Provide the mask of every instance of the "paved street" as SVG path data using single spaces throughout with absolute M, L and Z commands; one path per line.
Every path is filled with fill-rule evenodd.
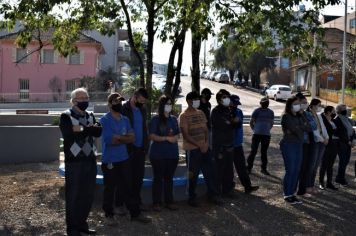
M 225 89 L 231 93 L 240 96 L 241 102 L 242 104 L 240 108 L 242 109 L 245 115 L 250 115 L 255 108 L 259 106 L 259 102 L 262 96 L 263 95 L 241 88 L 235 88 L 229 84 L 224 84 L 202 79 L 201 82 L 201 89 L 205 88 L 209 88 L 214 94 L 210 101 L 213 107 L 218 104 L 217 103 L 215 98 L 215 94 L 221 89 Z M 185 99 L 185 95 L 191 90 L 191 77 L 183 77 L 181 83 L 182 89 L 182 93 L 178 100 L 178 103 L 183 105 L 184 110 L 187 106 Z M 274 100 L 270 100 L 270 108 L 274 111 L 276 116 L 280 116 L 283 111 L 285 106 L 285 102 L 280 101 L 276 102 Z

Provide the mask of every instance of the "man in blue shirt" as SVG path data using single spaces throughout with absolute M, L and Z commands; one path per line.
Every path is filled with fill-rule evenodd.
M 253 131 L 252 141 L 251 146 L 251 151 L 247 161 L 248 165 L 248 172 L 250 173 L 253 167 L 253 163 L 258 150 L 259 145 L 261 142 L 261 173 L 267 175 L 271 175 L 267 170 L 267 152 L 270 142 L 271 135 L 270 130 L 272 129 L 274 122 L 274 112 L 268 108 L 269 104 L 269 98 L 263 97 L 260 101 L 261 107 L 254 110 L 252 114 L 250 122 L 250 126 Z
M 148 151 L 148 138 L 147 125 L 146 123 L 147 119 L 146 110 L 144 106 L 148 99 L 148 94 L 145 88 L 140 88 L 135 91 L 133 96 L 123 105 L 121 113 L 129 119 L 132 128 L 134 129 L 135 139 L 133 143 L 127 145 L 130 163 L 131 178 L 131 182 L 133 194 L 133 199 L 141 204 L 141 198 L 140 194 L 144 176 L 145 166 L 145 158 Z M 121 206 L 123 202 L 121 195 L 117 193 L 116 206 Z
M 109 94 L 108 100 L 108 104 L 110 111 L 101 118 L 100 122 L 103 128 L 102 137 L 102 168 L 104 179 L 104 185 L 103 208 L 106 217 L 111 224 L 115 224 L 114 211 L 113 207 L 115 192 L 119 187 L 124 201 L 130 212 L 132 221 L 133 220 L 145 223 L 151 222 L 149 218 L 143 217 L 140 213 L 139 202 L 132 198 L 132 186 L 130 185 L 131 175 L 129 157 L 126 144 L 133 143 L 135 139 L 135 136 L 130 124 L 129 119 L 121 114 L 123 98 L 117 93 Z
M 237 107 L 241 104 L 239 96 L 235 95 L 230 95 L 231 104 L 230 102 L 231 116 L 233 117 L 237 117 L 238 122 L 236 127 L 234 130 L 234 149 L 233 162 L 239 179 L 245 190 L 245 193 L 250 193 L 254 191 L 258 190 L 259 186 L 252 186 L 250 178 L 247 171 L 244 153 L 243 148 L 243 118 L 244 118 L 242 110 Z

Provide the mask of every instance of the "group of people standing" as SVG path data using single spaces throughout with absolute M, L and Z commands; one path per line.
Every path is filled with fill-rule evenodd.
M 353 121 L 347 117 L 347 109 L 345 105 L 340 104 L 335 107 L 327 106 L 322 110 L 320 99 L 312 99 L 309 105 L 306 98 L 303 94 L 299 93 L 287 100 L 285 110 L 281 120 L 283 135 L 280 146 L 285 166 L 285 175 L 283 181 L 284 198 L 286 202 L 293 204 L 303 203 L 295 195 L 311 197 L 318 191 L 315 185 L 318 170 L 319 168 L 319 189 L 323 190 L 326 188 L 337 191 L 337 187 L 333 183 L 333 167 L 337 154 L 339 157 L 339 164 L 335 182 L 343 186 L 349 185 L 345 176 L 346 168 L 350 160 L 351 150 L 354 144 L 355 134 L 353 127 Z M 325 185 L 325 174 L 327 174 L 327 180 Z
M 173 115 L 173 99 L 165 95 L 159 97 L 157 114 L 148 123 L 144 104 L 149 100 L 147 91 L 143 88 L 138 88 L 127 102 L 119 93 L 109 94 L 107 101 L 109 111 L 97 122 L 93 114 L 87 112 L 89 97 L 86 89 L 80 88 L 73 91 L 71 95 L 72 108 L 64 112 L 60 118 L 60 127 L 64 141 L 65 165 L 65 179 L 66 219 L 68 235 L 95 234 L 95 230 L 88 229 L 87 219 L 94 197 L 95 179 L 97 174 L 94 138 L 101 136 L 102 146 L 102 169 L 104 181 L 103 202 L 102 206 L 107 224 L 117 224 L 116 215 L 130 214 L 131 220 L 147 224 L 152 220 L 141 213 L 146 209 L 142 204 L 140 193 L 143 182 L 146 156 L 150 159 L 153 175 L 152 193 L 153 211 L 160 211 L 164 208 L 174 211 L 179 208 L 174 204 L 173 187 L 173 179 L 179 160 L 178 137 L 182 135 L 188 173 L 187 180 L 188 204 L 193 207 L 199 206 L 196 196 L 196 188 L 200 171 L 204 174 L 208 200 L 213 204 L 220 205 L 224 197 L 235 198 L 235 182 L 234 167 L 246 194 L 258 190 L 259 186 L 252 185 L 249 175 L 252 171 L 254 159 L 261 142 L 261 174 L 270 175 L 267 169 L 267 151 L 269 146 L 274 119 L 274 112 L 269 108 L 269 99 L 262 98 L 259 107 L 252 113 L 250 126 L 253 131 L 251 150 L 246 163 L 243 147 L 243 125 L 244 115 L 239 106 L 241 104 L 239 96 L 231 94 L 226 90 L 222 89 L 217 92 L 216 99 L 218 105 L 212 108 L 209 101 L 213 93 L 206 87 L 201 93 L 191 92 L 186 95 L 187 108 L 177 117 Z M 333 119 L 334 107 L 326 107 L 323 114 L 319 115 L 320 109 L 320 101 L 315 99 L 308 105 L 304 96 L 299 94 L 287 101 L 284 115 L 282 117 L 283 139 L 280 143 L 286 171 L 283 184 L 285 200 L 291 203 L 300 202 L 295 196 L 298 186 L 298 195 L 314 194 L 314 184 L 319 163 L 322 159 L 320 174 L 320 188 L 337 189 L 332 183 L 332 167 L 337 153 L 341 159 L 336 182 L 346 186 L 345 170 L 350 157 L 352 141 L 355 135 L 350 122 L 344 113 L 346 106 L 336 107 L 337 117 Z M 324 184 L 324 174 L 327 173 L 327 185 Z

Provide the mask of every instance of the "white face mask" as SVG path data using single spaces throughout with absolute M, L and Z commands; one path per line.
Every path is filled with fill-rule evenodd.
M 301 108 L 301 105 L 299 104 L 295 104 L 297 105 L 293 105 L 292 108 L 294 112 L 299 112 Z
M 225 98 L 223 99 L 222 100 L 222 105 L 225 106 L 229 106 L 230 104 L 230 98 Z
M 164 108 L 164 112 L 169 113 L 172 111 L 172 105 L 165 105 Z
M 301 104 L 301 109 L 305 111 L 306 109 L 307 111 L 308 106 L 307 102 L 306 104 Z
M 193 102 L 192 107 L 196 109 L 199 108 L 200 104 L 200 100 L 193 100 Z
M 322 111 L 322 108 L 319 106 L 318 105 L 317 110 L 318 113 Z

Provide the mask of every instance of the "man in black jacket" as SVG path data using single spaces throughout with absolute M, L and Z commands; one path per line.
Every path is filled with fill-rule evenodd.
M 64 140 L 65 168 L 65 193 L 67 234 L 70 236 L 78 236 L 82 233 L 91 234 L 96 234 L 95 230 L 90 230 L 87 223 L 87 218 L 89 214 L 94 197 L 97 169 L 94 142 L 94 137 L 100 137 L 102 129 L 96 121 L 92 113 L 86 112 L 89 101 L 89 97 L 87 91 L 81 87 L 71 92 L 71 98 L 72 108 L 61 114 L 59 126 Z
M 145 157 L 148 150 L 148 146 L 147 125 L 146 123 L 147 119 L 147 114 L 146 110 L 144 106 L 148 99 L 148 94 L 145 88 L 140 88 L 135 91 L 133 96 L 123 105 L 122 109 L 121 114 L 129 118 L 131 125 L 134 129 L 135 141 L 133 144 L 129 144 L 127 145 L 129 156 L 131 172 L 131 181 L 132 197 L 136 203 L 142 204 L 140 193 L 143 182 L 145 167 Z M 123 200 L 119 191 L 116 196 L 118 197 L 116 204 L 118 206 L 122 205 Z

